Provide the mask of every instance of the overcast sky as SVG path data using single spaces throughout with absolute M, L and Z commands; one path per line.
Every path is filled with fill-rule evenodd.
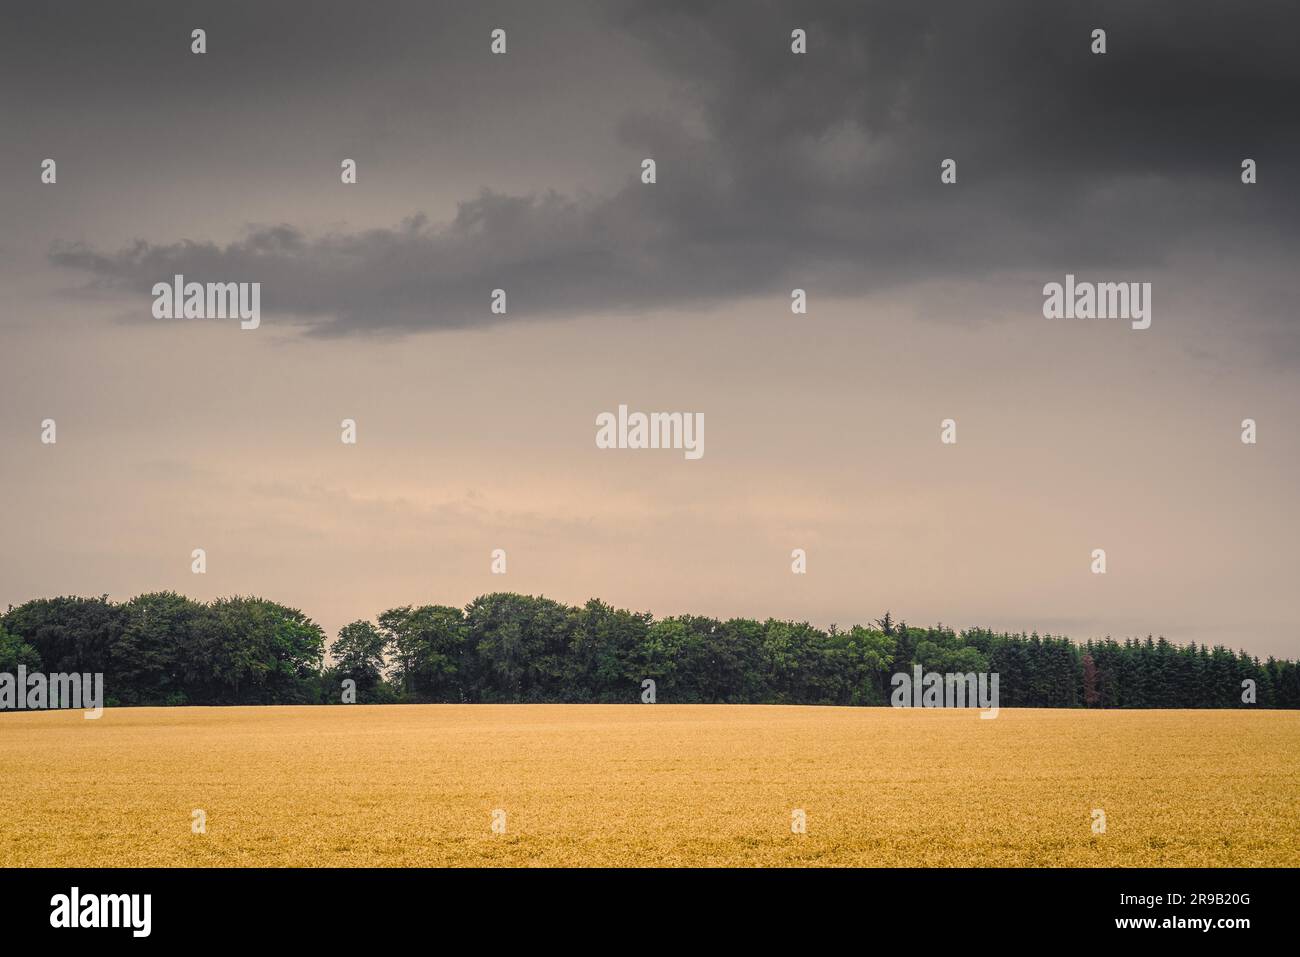
M 912 622 L 1225 643 L 1261 655 L 1300 655 L 1296 565 L 1300 328 L 1293 277 L 1300 254 L 1300 64 L 1294 3 L 948 3 L 314 3 L 68 3 L 9 12 L 0 35 L 0 527 L 0 605 L 63 593 L 129 595 L 168 587 L 198 598 L 254 593 L 300 607 L 330 631 L 399 603 L 458 603 L 502 589 L 672 613 L 789 617 L 845 625 L 891 612 Z M 179 272 L 191 280 L 261 282 L 262 324 L 153 319 L 151 287 Z M 595 416 L 618 407 L 704 413 L 706 454 L 596 449 Z M 1093 281 L 1152 283 L 1153 322 L 1044 319 L 1042 287 L 1069 274 Z M 790 314 L 792 288 L 808 290 L 808 315 Z M 790 574 L 791 549 L 807 549 L 808 575 Z M 490 574 L 491 549 L 507 550 L 508 574 Z M 508 314 L 489 311 L 491 289 L 507 289 Z M 508 53 L 490 54 L 489 32 L 507 30 Z M 357 445 L 340 443 L 341 419 L 357 420 Z M 208 574 L 190 574 L 195 547 L 207 549 Z M 1258 421 L 1258 444 L 1241 443 L 1242 419 Z M 790 53 L 793 28 L 807 30 L 807 54 Z M 58 444 L 40 443 L 44 418 L 57 420 Z M 939 442 L 944 418 L 957 420 L 957 444 Z M 207 30 L 207 54 L 189 52 L 195 27 Z M 1094 548 L 1107 550 L 1107 575 L 1091 574 Z M 1241 183 L 1242 159 L 1257 161 L 1258 183 Z M 358 183 L 339 181 L 344 158 L 357 161 Z M 957 183 L 940 183 L 943 159 L 957 160 Z M 1096 27 L 1107 30 L 1107 54 L 1089 52 Z M 40 182 L 44 158 L 57 160 L 57 184 Z M 640 182 L 645 157 L 656 160 L 657 183 Z

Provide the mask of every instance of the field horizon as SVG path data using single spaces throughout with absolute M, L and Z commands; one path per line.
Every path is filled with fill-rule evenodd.
M 385 704 L 110 708 L 95 722 L 76 711 L 18 712 L 1 716 L 0 866 L 1231 866 L 1300 865 L 1300 711 L 1004 709 L 991 721 L 974 710 L 775 705 Z

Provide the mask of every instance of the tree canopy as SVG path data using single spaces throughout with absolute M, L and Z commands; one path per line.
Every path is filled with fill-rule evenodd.
M 262 598 L 233 597 L 202 603 L 172 592 L 156 592 L 114 604 L 106 596 L 39 599 L 9 609 L 0 619 L 0 671 L 103 672 L 108 705 L 338 703 L 343 681 L 352 681 L 359 702 L 638 702 L 646 679 L 654 681 L 657 702 L 886 705 L 893 675 L 916 667 L 943 673 L 998 673 L 1001 707 L 1196 708 L 1300 708 L 1300 670 L 1292 660 L 1260 659 L 1219 646 L 1175 645 L 1162 638 L 1074 641 L 1061 636 L 1001 633 L 981 628 L 911 627 L 887 614 L 870 624 L 822 630 L 806 622 L 680 615 L 657 619 L 650 613 L 615 608 L 597 599 L 574 607 L 543 597 L 501 592 L 477 597 L 464 608 L 444 605 L 401 606 L 344 626 L 325 657 L 325 633 L 301 611 Z M 1255 701 L 1244 700 L 1245 682 L 1254 682 Z

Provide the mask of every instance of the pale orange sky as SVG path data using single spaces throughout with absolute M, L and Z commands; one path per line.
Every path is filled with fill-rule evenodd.
M 168 587 L 198 598 L 253 592 L 303 608 L 329 630 L 403 603 L 461 603 L 493 589 L 540 593 L 576 604 L 592 596 L 637 609 L 857 623 L 890 610 L 910 621 L 1063 631 L 1077 637 L 1162 633 L 1174 640 L 1223 641 L 1262 654 L 1294 654 L 1294 475 L 1298 440 L 1284 425 L 1296 396 L 1284 371 L 1236 377 L 1230 365 L 1191 357 L 1168 331 L 1188 318 L 1162 313 L 1148 332 L 1008 317 L 971 330 L 917 317 L 912 303 L 935 292 L 919 289 L 887 298 L 817 302 L 807 317 L 790 316 L 781 300 L 636 319 L 606 317 L 419 335 L 394 341 L 303 341 L 268 322 L 248 333 L 229 323 L 122 324 L 92 305 L 61 303 L 42 320 L 8 332 L 0 376 L 5 394 L 1 602 L 65 593 L 129 595 Z M 689 462 L 678 452 L 597 450 L 594 416 L 623 402 L 634 408 L 703 411 L 707 424 L 704 459 Z M 1260 444 L 1242 446 L 1237 423 L 1247 414 L 1260 421 Z M 58 445 L 39 444 L 42 418 L 58 420 Z M 340 419 L 357 419 L 358 445 L 339 442 Z M 806 548 L 810 573 L 791 575 L 788 554 Z M 489 574 L 489 553 L 507 549 L 508 575 Z M 957 419 L 958 444 L 939 443 L 940 420 Z M 1108 575 L 1090 574 L 1092 548 L 1107 549 Z M 208 550 L 208 574 L 190 574 L 192 548 Z

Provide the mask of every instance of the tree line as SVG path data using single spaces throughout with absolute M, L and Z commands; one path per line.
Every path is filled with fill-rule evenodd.
M 638 702 L 648 678 L 659 702 L 888 705 L 894 673 L 911 673 L 914 666 L 940 673 L 998 673 L 1001 707 L 1194 708 L 1300 708 L 1300 669 L 1293 660 L 1260 659 L 1219 646 L 1175 645 L 1161 638 L 1076 642 L 1061 636 L 1001 633 L 981 628 L 913 627 L 886 615 L 866 626 L 817 628 L 806 622 L 680 615 L 659 619 L 592 599 L 579 608 L 541 597 L 500 592 L 477 597 L 464 608 L 442 605 L 402 606 L 344 626 L 328 649 L 323 629 L 297 609 L 256 597 L 231 597 L 202 603 L 172 592 L 157 592 L 116 604 L 105 596 L 38 599 L 9 609 L 0 619 L 0 672 L 103 673 L 107 706 L 339 703 L 349 686 L 358 702 Z M 1253 681 L 1253 703 L 1243 689 Z

